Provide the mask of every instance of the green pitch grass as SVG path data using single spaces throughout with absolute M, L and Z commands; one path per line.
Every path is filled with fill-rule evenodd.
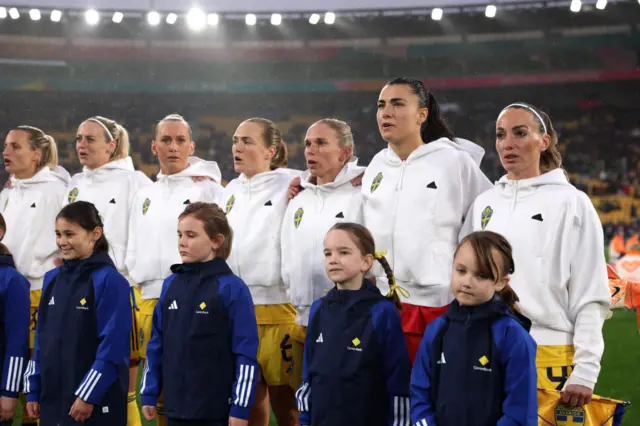
M 640 370 L 637 361 L 640 350 L 640 336 L 638 329 L 635 312 L 615 311 L 613 317 L 605 322 L 604 331 L 606 349 L 602 362 L 602 369 L 596 389 L 596 394 L 608 397 L 632 402 L 635 406 L 629 406 L 622 425 L 640 425 Z M 269 426 L 278 426 L 273 415 Z M 155 422 L 147 422 L 143 420 L 143 426 L 155 425 Z M 20 426 L 20 419 L 14 420 L 14 426 Z

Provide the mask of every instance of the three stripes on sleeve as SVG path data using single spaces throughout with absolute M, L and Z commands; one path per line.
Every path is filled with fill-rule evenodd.
M 23 370 L 25 358 L 21 357 L 10 356 L 5 362 L 5 364 L 8 360 L 8 368 L 6 374 L 6 378 L 4 382 L 4 390 L 11 392 L 19 392 L 22 390 L 21 387 Z

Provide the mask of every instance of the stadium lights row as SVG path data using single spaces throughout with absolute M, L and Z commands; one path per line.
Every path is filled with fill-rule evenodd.
M 216 13 L 206 13 L 197 8 L 192 8 L 186 15 L 187 25 L 194 31 L 202 30 L 207 26 L 217 26 L 221 17 Z M 99 24 L 101 17 L 100 11 L 94 9 L 90 9 L 83 12 L 86 23 L 93 26 Z M 0 6 L 0 19 L 10 18 L 16 20 L 20 18 L 20 11 L 15 7 L 8 8 Z M 161 24 L 163 16 L 158 11 L 151 11 L 146 14 L 147 23 L 151 26 L 157 26 Z M 51 22 L 60 22 L 64 13 L 59 10 L 51 10 L 49 14 Z M 250 13 L 245 15 L 245 24 L 252 27 L 258 23 L 258 17 L 254 14 Z M 175 24 L 179 18 L 177 13 L 167 13 L 164 17 L 166 24 L 171 25 Z M 29 10 L 29 16 L 32 21 L 39 21 L 43 16 L 39 9 L 34 8 Z M 334 24 L 336 20 L 336 14 L 332 12 L 325 12 L 323 22 L 328 25 Z M 494 18 L 497 12 L 497 7 L 490 3 L 485 10 L 485 17 Z M 436 21 L 440 21 L 443 16 L 443 8 L 434 8 L 431 12 L 431 18 Z M 570 11 L 577 13 L 582 9 L 582 0 L 571 0 Z M 277 26 L 281 24 L 283 19 L 282 15 L 278 13 L 273 13 L 270 18 L 271 25 Z M 112 14 L 111 20 L 115 23 L 121 23 L 125 17 L 122 12 L 117 11 Z M 309 23 L 316 26 L 322 19 L 321 14 L 314 13 L 309 16 Z M 595 7 L 600 10 L 605 10 L 608 0 L 597 0 Z
M 187 26 L 196 31 L 202 30 L 207 26 L 214 26 L 218 25 L 220 18 L 217 13 L 206 13 L 197 8 L 192 8 L 186 15 Z M 98 24 L 101 19 L 101 15 L 99 11 L 95 9 L 89 9 L 84 12 L 84 18 L 87 24 L 93 26 Z M 20 13 L 18 9 L 14 7 L 8 9 L 5 7 L 0 7 L 0 19 L 10 18 L 16 20 L 20 18 Z M 157 26 L 161 24 L 163 16 L 158 11 L 151 11 L 146 14 L 147 23 L 151 26 Z M 249 26 L 257 25 L 258 19 L 255 14 L 250 13 L 245 15 L 245 23 Z M 334 24 L 336 20 L 336 15 L 332 12 L 328 12 L 324 14 L 324 23 L 330 25 Z M 277 13 L 273 13 L 270 18 L 271 25 L 277 26 L 281 24 L 283 19 L 281 14 Z M 62 11 L 53 9 L 50 13 L 50 19 L 54 22 L 60 22 L 62 18 Z M 42 12 L 38 9 L 31 9 L 28 16 L 34 21 L 39 21 L 42 17 Z M 176 23 L 179 16 L 175 13 L 168 13 L 164 18 L 167 24 L 172 25 Z M 117 11 L 112 14 L 111 20 L 115 23 L 121 23 L 124 18 L 124 13 Z M 315 25 L 319 23 L 321 19 L 321 15 L 317 13 L 313 13 L 309 18 L 309 23 Z

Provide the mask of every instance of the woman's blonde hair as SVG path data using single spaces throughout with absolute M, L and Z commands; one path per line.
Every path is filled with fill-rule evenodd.
M 349 125 L 345 122 L 341 120 L 333 118 L 325 118 L 315 122 L 312 126 L 320 124 L 324 124 L 334 131 L 337 137 L 340 147 L 352 147 L 352 153 L 350 157 L 346 159 L 345 164 L 351 160 L 355 155 L 355 145 L 352 130 Z
M 119 160 L 128 157 L 130 148 L 129 135 L 126 129 L 115 121 L 101 116 L 94 116 L 84 121 L 87 122 L 95 122 L 103 128 L 104 132 L 104 136 L 107 142 L 114 141 L 116 142 L 116 148 L 110 157 L 110 161 Z
M 33 150 L 40 150 L 42 155 L 37 166 L 38 171 L 44 167 L 55 168 L 58 166 L 58 152 L 55 139 L 51 136 L 45 133 L 40 129 L 32 126 L 22 125 L 11 130 L 16 131 L 22 131 L 27 133 L 30 147 Z

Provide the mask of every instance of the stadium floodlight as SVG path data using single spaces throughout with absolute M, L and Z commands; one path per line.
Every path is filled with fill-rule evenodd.
M 117 24 L 122 22 L 124 17 L 124 14 L 121 12 L 115 11 L 112 17 L 112 22 Z
M 217 26 L 219 22 L 219 15 L 216 13 L 209 13 L 207 16 L 207 24 L 210 26 Z
M 177 14 L 173 13 L 169 13 L 166 18 L 166 23 L 170 25 L 172 25 L 176 23 L 178 17 Z
M 336 17 L 335 13 L 331 12 L 326 12 L 324 18 L 324 23 L 330 25 L 334 24 L 336 19 Z
M 20 14 L 17 8 L 14 7 L 14 8 L 9 9 L 9 16 L 13 19 L 15 20 L 19 18 L 20 16 Z
M 99 12 L 94 9 L 90 9 L 86 11 L 84 15 L 86 23 L 90 25 L 97 25 L 100 19 Z M 115 19 L 115 14 L 114 17 Z
M 62 12 L 59 10 L 52 10 L 50 16 L 51 21 L 54 22 L 60 22 L 62 17 Z
M 597 0 L 596 7 L 596 8 L 600 10 L 604 10 L 605 9 L 607 4 L 607 0 Z
M 257 18 L 255 14 L 250 14 L 252 13 L 245 15 L 245 21 L 246 25 L 251 26 L 252 26 L 256 25 L 257 21 Z
M 203 29 L 206 25 L 207 21 L 207 17 L 203 11 L 198 8 L 193 8 L 188 11 L 187 17 L 187 23 L 190 29 L 195 31 L 199 31 Z
M 147 15 L 147 21 L 150 26 L 156 26 L 160 24 L 161 18 L 160 14 L 156 11 L 150 11 Z
M 488 5 L 486 8 L 485 12 L 485 16 L 488 18 L 494 18 L 496 15 L 497 9 L 495 5 Z
M 275 13 L 271 15 L 271 19 L 270 21 L 272 25 L 277 26 L 281 24 L 282 20 L 282 15 L 277 13 Z
M 579 12 L 581 10 L 582 4 L 581 0 L 572 0 L 570 6 L 570 10 L 575 13 Z
M 5 7 L 0 7 L 0 19 L 6 19 L 7 15 L 7 11 Z
M 309 23 L 313 25 L 315 25 L 319 23 L 320 19 L 320 15 L 316 13 L 314 13 L 310 16 L 309 21 Z
M 443 14 L 443 10 L 440 8 L 435 8 L 432 10 L 431 17 L 433 20 L 438 21 L 442 19 Z
M 37 21 L 41 19 L 41 13 L 39 9 L 34 9 L 36 8 L 29 10 L 29 15 L 32 21 Z

